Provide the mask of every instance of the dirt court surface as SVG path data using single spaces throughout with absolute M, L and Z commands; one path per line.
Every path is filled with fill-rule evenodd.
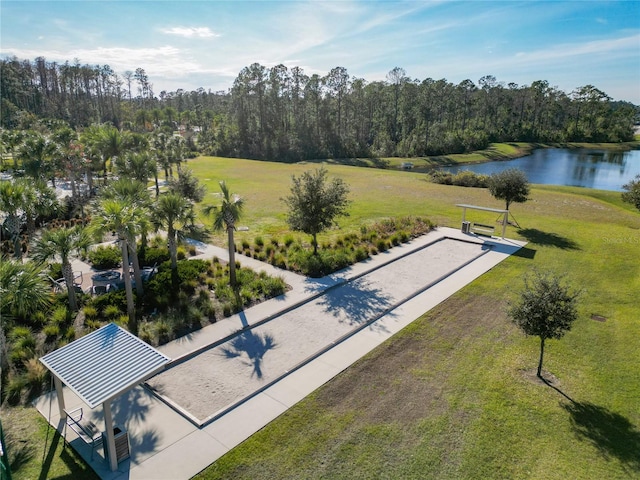
M 486 252 L 487 246 L 445 238 L 369 273 L 329 290 L 323 295 L 262 325 L 240 332 L 229 341 L 205 351 L 191 359 L 165 371 L 147 382 L 154 389 L 201 421 L 229 407 L 281 377 L 291 369 L 349 333 L 361 328 L 377 329 L 376 323 L 367 324 L 439 279 L 448 275 Z M 393 317 L 393 310 L 386 315 Z

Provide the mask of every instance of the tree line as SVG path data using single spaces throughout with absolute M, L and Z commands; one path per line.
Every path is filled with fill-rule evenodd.
M 138 132 L 181 129 L 191 148 L 207 154 L 285 161 L 326 158 L 434 155 L 465 152 L 484 148 L 491 142 L 519 141 L 538 142 L 620 142 L 633 140 L 633 125 L 639 114 L 639 108 L 628 102 L 615 102 L 604 92 L 592 85 L 585 85 L 567 93 L 543 80 L 534 81 L 531 85 L 505 84 L 489 74 L 474 82 L 468 79 L 456 84 L 443 79 L 411 79 L 402 68 L 396 67 L 387 74 L 385 81 L 369 81 L 349 75 L 345 67 L 335 67 L 323 76 L 317 74 L 307 75 L 302 68 L 279 65 L 269 68 L 256 63 L 242 69 L 228 91 L 181 90 L 156 94 L 143 68 L 119 75 L 108 66 L 82 65 L 78 62 L 52 63 L 39 56 L 33 61 L 11 58 L 0 61 L 1 124 L 4 129 L 28 128 L 35 118 L 64 120 L 72 127 L 81 129 L 97 123 L 112 123 L 117 129 Z

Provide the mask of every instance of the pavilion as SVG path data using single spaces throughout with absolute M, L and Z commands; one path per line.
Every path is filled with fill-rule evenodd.
M 171 361 L 168 357 L 114 323 L 111 323 L 44 356 L 39 359 L 52 374 L 56 390 L 60 417 L 66 421 L 67 415 L 64 398 L 63 384 L 77 395 L 89 408 L 93 409 L 102 403 L 106 433 L 106 445 L 111 471 L 117 470 L 118 461 L 116 457 L 116 451 L 111 403 L 114 399 L 161 371 Z

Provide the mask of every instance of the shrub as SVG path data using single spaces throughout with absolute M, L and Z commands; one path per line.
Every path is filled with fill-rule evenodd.
M 195 246 L 193 245 L 189 245 L 188 248 L 188 252 L 190 256 L 194 256 L 197 254 L 197 250 Z
M 264 245 L 264 241 L 262 237 L 261 236 L 257 236 L 254 240 L 255 245 L 259 247 L 263 247 Z
M 41 393 L 48 377 L 48 369 L 36 358 L 31 358 L 25 362 L 26 374 L 25 372 L 26 385 L 29 389 L 32 395 L 37 395 Z
M 4 390 L 5 400 L 11 405 L 16 405 L 20 403 L 23 391 L 24 391 L 28 384 L 27 380 L 26 375 L 22 374 L 15 374 L 10 377 Z
M 149 344 L 153 344 L 153 325 L 148 322 L 144 322 L 139 325 L 138 333 L 138 337 L 143 341 Z
M 64 333 L 63 337 L 65 341 L 69 342 L 74 340 L 76 336 L 75 327 L 72 325 L 67 328 Z
M 248 240 L 244 239 L 243 239 L 241 243 L 242 249 L 242 250 L 246 250 L 250 249 L 250 244 Z
M 90 251 L 88 255 L 88 259 L 95 269 L 99 270 L 116 268 L 121 265 L 121 250 L 116 246 L 100 246 L 95 249 Z
M 71 320 L 71 314 L 66 306 L 61 305 L 56 307 L 51 314 L 51 322 L 58 325 L 63 325 L 69 323 Z
M 449 172 L 441 170 L 437 170 L 430 173 L 430 178 L 433 183 L 448 185 L 452 185 L 453 175 Z
M 17 366 L 22 364 L 34 355 L 36 344 L 36 340 L 31 330 L 27 327 L 17 326 L 12 329 L 9 334 L 9 338 L 11 346 L 10 358 L 14 365 Z
M 115 318 L 121 315 L 121 311 L 119 307 L 116 305 L 111 304 L 104 307 L 103 314 L 105 318 L 111 321 L 115 320 Z
M 158 344 L 162 344 L 167 343 L 170 339 L 171 332 L 172 330 L 170 325 L 167 320 L 163 319 L 157 322 L 155 326 L 156 335 L 158 340 Z
M 101 322 L 97 320 L 91 319 L 85 319 L 85 326 L 91 331 L 98 330 L 101 326 Z
M 60 327 L 58 324 L 52 323 L 53 324 L 46 325 L 43 329 L 42 331 L 46 338 L 47 343 L 48 342 L 52 342 L 53 341 L 59 336 L 60 332 Z
M 467 170 L 463 170 L 456 174 L 452 179 L 453 185 L 467 187 L 475 187 L 488 188 L 488 175 L 481 175 Z
M 362 261 L 368 258 L 369 256 L 368 252 L 365 248 L 361 247 L 357 247 L 354 253 L 355 259 L 358 262 Z
M 85 315 L 85 319 L 87 319 L 92 320 L 97 318 L 98 317 L 98 313 L 97 309 L 93 306 L 92 305 L 88 305 L 83 308 L 83 311 Z
M 289 234 L 284 237 L 284 245 L 288 248 L 293 244 L 295 240 L 293 236 Z
M 186 251 L 184 247 L 182 246 L 181 246 L 177 248 L 177 259 L 180 260 L 184 260 L 186 257 Z
M 159 265 L 165 262 L 170 260 L 170 254 L 168 249 L 165 245 L 165 247 L 154 247 L 146 249 L 143 257 L 139 259 L 141 266 L 150 266 Z
M 96 297 L 91 300 L 91 305 L 99 311 L 103 311 L 109 305 L 114 305 L 118 307 L 120 311 L 126 311 L 127 306 L 126 299 L 126 292 L 123 290 L 118 290 L 102 295 Z
M 389 245 L 387 241 L 383 239 L 379 239 L 376 243 L 376 247 L 379 252 L 383 252 L 387 250 L 389 247 Z
M 30 319 L 32 324 L 37 327 L 41 327 L 47 323 L 47 318 L 44 311 L 40 310 L 39 310 L 32 315 Z

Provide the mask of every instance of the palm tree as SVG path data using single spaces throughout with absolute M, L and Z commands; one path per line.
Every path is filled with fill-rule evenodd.
M 167 136 L 164 132 L 154 133 L 152 140 L 152 151 L 156 160 L 157 165 L 164 169 L 165 177 L 165 181 L 168 181 L 169 177 L 173 175 L 171 167 L 172 163 L 171 164 L 168 148 L 169 150 L 169 141 Z
M 6 216 L 4 226 L 9 236 L 13 240 L 14 248 L 14 255 L 16 259 L 22 258 L 22 251 L 20 241 L 21 223 L 22 225 L 21 215 L 24 211 L 28 201 L 27 191 L 24 183 L 20 182 L 0 181 L 0 211 L 4 212 Z
M 123 272 L 127 304 L 127 312 L 129 320 L 129 327 L 132 332 L 137 333 L 137 324 L 135 316 L 135 307 L 132 286 L 131 277 L 128 270 L 129 263 L 128 240 L 135 237 L 139 229 L 139 219 L 144 217 L 145 213 L 141 208 L 125 200 L 119 199 L 107 199 L 100 200 L 100 202 L 97 206 L 97 210 L 92 219 L 90 226 L 91 231 L 97 236 L 101 236 L 107 232 L 116 232 L 121 249 Z
M 21 160 L 26 175 L 34 179 L 46 179 L 50 180 L 55 188 L 55 174 L 60 162 L 62 155 L 57 144 L 38 132 L 33 131 L 28 134 L 18 150 L 18 156 Z
M 44 231 L 41 237 L 34 242 L 33 249 L 33 260 L 40 262 L 45 262 L 56 258 L 60 258 L 62 266 L 62 270 L 67 290 L 70 309 L 75 312 L 78 309 L 73 280 L 73 272 L 70 259 L 74 252 L 84 251 L 91 245 L 91 239 L 84 227 L 74 227 L 72 228 L 62 228 Z
M 51 297 L 51 289 L 42 272 L 42 267 L 30 262 L 24 263 L 3 258 L 0 262 L 0 313 L 3 317 L 12 316 L 27 317 L 39 310 L 43 310 L 50 305 Z
M 189 227 L 193 224 L 194 218 L 193 205 L 185 198 L 173 192 L 169 192 L 160 196 L 156 202 L 153 219 L 156 229 L 165 228 L 167 232 L 168 242 L 171 260 L 171 267 L 174 272 L 177 270 L 177 238 L 181 231 Z
M 126 178 L 120 178 L 109 185 L 102 193 L 102 199 L 121 200 L 138 207 L 143 214 L 139 216 L 137 233 L 141 235 L 141 242 L 144 248 L 147 242 L 147 235 L 150 225 L 148 218 L 148 213 L 151 206 L 151 201 L 145 184 L 139 181 Z M 127 238 L 127 244 L 130 252 L 131 262 L 133 267 L 136 286 L 136 294 L 141 298 L 144 293 L 135 234 Z
M 214 216 L 214 222 L 213 224 L 214 230 L 221 230 L 226 229 L 228 236 L 229 266 L 230 270 L 230 285 L 236 286 L 235 254 L 234 233 L 236 224 L 239 220 L 241 216 L 244 204 L 244 200 L 237 195 L 231 194 L 223 180 L 219 182 L 222 194 L 222 203 L 218 206 L 210 206 L 205 208 L 205 213 L 209 216 L 212 212 Z
M 90 127 L 83 133 L 83 140 L 86 145 L 100 152 L 102 159 L 103 174 L 106 181 L 108 163 L 110 160 L 111 166 L 115 163 L 118 157 L 124 153 L 127 147 L 130 135 L 126 132 L 120 132 L 115 126 L 108 124 Z
M 157 163 L 146 150 L 139 153 L 131 153 L 126 155 L 124 165 L 122 165 L 121 172 L 136 180 L 142 182 L 146 185 L 147 181 L 150 176 L 154 177 L 156 189 L 156 196 L 158 196 L 159 192 L 157 169 Z
M 22 181 L 25 188 L 25 203 L 23 209 L 26 217 L 27 229 L 27 234 L 32 235 L 36 229 L 36 219 L 41 216 L 47 217 L 55 213 L 59 208 L 59 203 L 55 191 L 51 188 L 42 180 L 37 180 L 32 182 Z

